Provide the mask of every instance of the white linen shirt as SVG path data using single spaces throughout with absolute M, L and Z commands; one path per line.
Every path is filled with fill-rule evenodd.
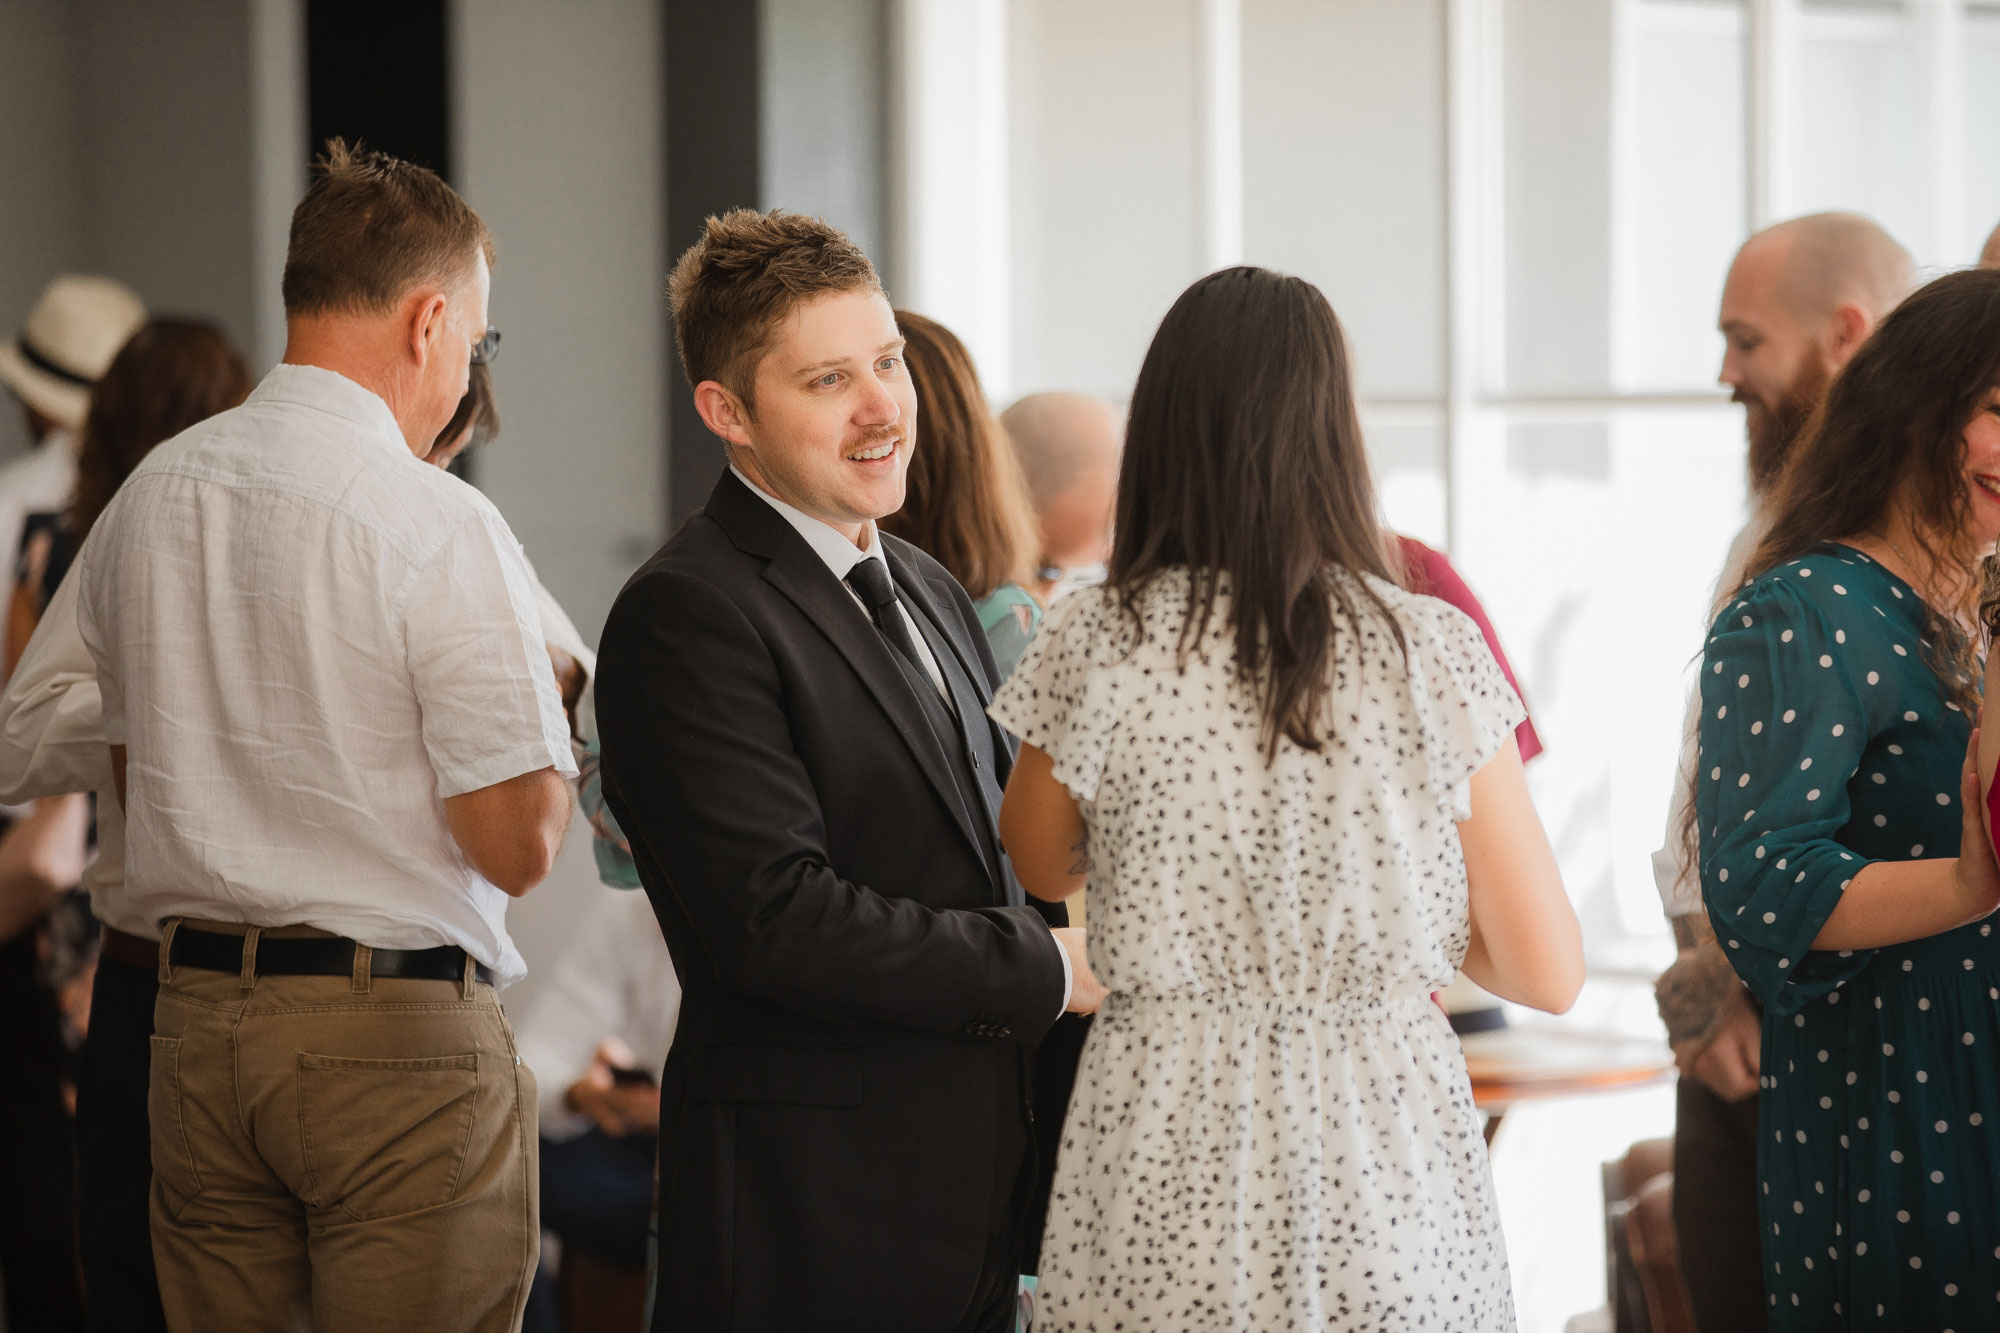
M 151 452 L 121 488 L 78 555 L 78 628 L 96 666 L 106 742 L 128 748 L 126 900 L 148 922 L 183 916 L 262 925 L 309 924 L 381 949 L 460 945 L 507 985 L 526 971 L 504 923 L 506 896 L 469 866 L 446 827 L 443 800 L 551 766 L 567 777 L 576 771 L 524 555 L 498 511 L 472 487 L 413 456 L 385 402 L 354 382 L 320 367 L 277 366 L 241 406 L 209 419 Z
M 781 500 L 759 486 L 732 464 L 729 469 L 748 489 L 779 513 L 805 539 L 866 614 L 867 606 L 845 581 L 848 573 L 863 560 L 871 558 L 886 561 L 878 538 L 877 525 L 871 522 L 866 531 L 867 546 L 859 548 L 830 525 Z M 896 605 L 918 648 L 928 674 L 946 702 L 946 706 L 956 715 L 944 677 L 924 637 L 912 620 L 899 595 Z M 1057 944 L 1063 970 L 1063 1005 L 1057 1017 L 1067 1010 L 1074 983 L 1073 969 L 1068 950 Z
M 95 916 L 103 924 L 138 937 L 158 938 L 159 925 L 133 910 L 125 894 L 123 812 L 116 797 L 109 748 L 105 741 L 95 667 L 77 627 L 77 579 L 73 572 L 60 583 L 0 697 L 0 803 L 17 804 L 78 792 L 97 792 L 96 823 L 97 851 L 81 876 Z

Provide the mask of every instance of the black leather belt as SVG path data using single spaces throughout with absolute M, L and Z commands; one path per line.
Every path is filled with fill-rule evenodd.
M 259 975 L 303 975 L 352 976 L 356 943 L 343 938 L 284 938 L 261 936 L 257 945 L 255 969 Z M 420 950 L 373 949 L 369 969 L 371 977 L 462 981 L 467 954 L 458 946 L 439 946 Z M 243 936 L 180 927 L 173 934 L 169 960 L 172 965 L 235 973 L 242 968 Z M 475 964 L 475 979 L 492 985 L 493 973 L 484 964 Z

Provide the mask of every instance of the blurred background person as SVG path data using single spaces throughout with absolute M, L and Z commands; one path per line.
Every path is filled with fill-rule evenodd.
M 1460 967 L 1496 995 L 1554 1011 L 1568 1009 L 1584 979 L 1579 925 L 1528 791 L 1513 733 L 1523 710 L 1471 619 L 1394 583 L 1355 407 L 1344 335 L 1323 294 L 1300 279 L 1242 266 L 1196 281 L 1167 313 L 1138 373 L 1108 582 L 1063 601 L 990 710 L 1023 744 L 1000 814 L 1003 840 L 1026 889 L 1054 902 L 1092 881 L 1091 957 L 1108 991 L 1079 1068 L 1044 1240 L 1039 1327 L 1381 1328 L 1385 1321 L 1473 1331 L 1513 1326 L 1513 1301 L 1482 1134 L 1460 1046 L 1428 997 Z
M 1988 237 L 1983 247 L 1979 262 L 1981 268 L 2000 268 L 2000 226 L 1996 226 L 1994 230 Z
M 1001 423 L 1022 467 L 1040 531 L 1040 553 L 1034 593 L 1045 607 L 1058 598 L 1072 578 L 1089 581 L 1099 577 L 1110 555 L 1124 430 L 1123 416 L 1110 403 L 1084 393 L 1035 393 L 1018 400 L 1002 414 Z
M 1653 856 L 1654 876 L 1680 952 L 1656 985 L 1657 1002 L 1682 1075 L 1676 1091 L 1672 1205 L 1682 1268 L 1696 1323 L 1710 1333 L 1764 1328 L 1767 1307 L 1762 1274 L 1757 1265 L 1756 1126 L 1763 1018 L 1712 934 L 1681 831 L 1694 796 L 1699 688 L 1687 700 L 1682 752 L 1663 845 Z M 1915 268 L 1907 251 L 1870 218 L 1828 212 L 1789 220 L 1755 234 L 1742 245 L 1728 272 L 1717 320 L 1727 345 L 1719 379 L 1746 408 L 1750 515 L 1726 555 L 1713 592 L 1712 615 L 1743 581 L 1749 556 L 1769 527 L 1768 501 L 1804 427 L 1831 382 L 1915 281 Z
M 1526 699 L 1492 620 L 1466 581 L 1445 554 L 1410 536 L 1391 534 L 1396 554 L 1402 564 L 1405 586 L 1412 592 L 1438 598 L 1466 613 L 1476 624 L 1510 686 L 1522 700 L 1524 715 L 1516 730 L 1516 740 L 1524 764 L 1538 757 L 1544 748 L 1527 709 Z
M 617 1286 L 642 1299 L 660 1112 L 659 1072 L 669 1055 L 681 994 L 670 955 L 646 895 L 638 892 L 596 893 L 576 936 L 556 965 L 551 981 L 519 1025 L 519 1052 L 536 1077 L 539 1089 L 541 1224 L 559 1240 L 564 1269 L 579 1255 L 629 1280 Z M 531 1295 L 523 1333 L 556 1333 L 564 1327 L 555 1264 L 545 1251 Z M 612 1293 L 574 1293 L 575 1280 L 564 1275 L 574 1300 L 603 1299 Z
M 1890 313 L 1841 373 L 1766 505 L 1770 528 L 1746 563 L 1753 574 L 1716 619 L 1702 663 L 1698 794 L 1681 832 L 1697 841 L 1701 890 L 1729 962 L 1763 1007 L 1763 1068 L 1756 1170 L 1766 1314 L 1773 1330 L 1818 1329 L 1889 1314 L 1898 1327 L 1986 1327 L 2000 1222 L 1990 1203 L 2000 1146 L 2000 1081 L 1991 1054 L 2000 1044 L 2000 944 L 1986 918 L 2000 903 L 2000 868 L 1979 818 L 1979 786 L 1968 753 L 1983 653 L 1975 630 L 1983 564 L 2000 538 L 2000 272 L 1967 270 L 1930 282 Z
M 1044 606 L 1033 591 L 1039 536 L 1020 466 L 991 413 L 968 349 L 950 330 L 924 316 L 900 309 L 895 312 L 919 406 L 917 442 L 908 469 L 906 498 L 901 509 L 879 521 L 883 530 L 909 541 L 939 561 L 970 595 L 1003 680 L 1011 672 L 1041 621 Z
M 75 1226 L 88 1322 L 92 1329 L 163 1329 L 146 1212 L 151 1173 L 146 1093 L 157 971 L 157 924 L 129 910 L 124 900 L 123 814 L 115 800 L 95 800 L 113 786 L 93 667 L 76 629 L 74 587 L 62 581 L 72 557 L 127 474 L 158 444 L 197 422 L 240 403 L 250 387 L 244 359 L 213 324 L 198 320 L 158 318 L 145 323 L 118 351 L 93 389 L 78 443 L 68 508 L 28 516 L 8 624 L 10 679 L 0 709 L 0 801 L 34 803 L 0 838 L 0 873 L 18 909 L 25 881 L 53 900 L 35 930 L 44 959 L 68 958 L 69 976 L 44 978 L 89 988 L 71 1039 L 82 1038 L 74 1079 Z M 61 1190 L 50 1176 L 33 1211 L 1 1210 L 7 1218 L 32 1217 L 44 1244 L 68 1244 L 70 1233 L 51 1214 L 71 1198 L 68 1149 L 53 1153 L 37 1136 L 0 1136 L 0 1155 L 24 1154 L 30 1169 L 60 1170 Z M 19 1082 L 0 1079 L 14 1093 L 34 1091 L 49 1106 L 47 1075 L 25 1073 Z M 99 947 L 83 954 L 49 947 L 50 937 L 88 940 Z M 47 1016 L 9 1037 L 33 1034 L 47 1045 Z M 5 867 L 19 859 L 42 869 L 31 876 L 8 875 Z M 8 1268 L 8 1291 L 33 1284 Z M 94 819 L 98 855 L 85 862 Z M 86 898 L 62 894 L 81 877 Z M 41 1271 L 55 1276 L 70 1270 L 57 1264 Z
M 30 453 L 0 469 L 0 552 L 10 563 L 18 550 L 26 514 L 59 510 L 70 502 L 77 475 L 77 437 L 89 408 L 91 390 L 119 351 L 147 317 L 144 305 L 132 290 L 114 279 L 93 275 L 66 274 L 51 281 L 30 310 L 17 337 L 0 345 L 0 380 L 23 406 Z

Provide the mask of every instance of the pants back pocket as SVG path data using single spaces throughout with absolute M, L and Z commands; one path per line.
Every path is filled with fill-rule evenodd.
M 477 1053 L 398 1059 L 342 1057 L 303 1053 L 296 1058 L 303 1151 L 314 1207 L 337 1207 L 359 1221 L 379 1220 L 446 1204 L 456 1199 L 472 1133 L 478 1086 Z

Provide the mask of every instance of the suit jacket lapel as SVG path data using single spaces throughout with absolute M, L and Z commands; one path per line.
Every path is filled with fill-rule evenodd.
M 898 585 L 912 604 L 920 607 L 929 622 L 927 629 L 934 653 L 940 652 L 936 641 L 942 640 L 956 659 L 968 681 L 983 684 L 987 681 L 985 665 L 975 652 L 953 632 L 954 627 L 940 609 L 940 595 L 913 571 L 892 557 L 889 563 Z M 995 781 L 1003 786 L 1013 758 L 1012 738 L 986 715 L 982 706 L 976 711 L 986 727 L 996 751 Z M 961 706 L 960 711 L 962 725 L 969 716 Z
M 986 715 L 977 682 L 983 680 L 983 666 L 959 641 L 929 588 L 891 556 L 889 563 L 914 619 L 940 666 L 953 695 L 962 744 L 970 755 L 986 754 L 992 793 L 979 773 L 973 773 L 974 799 L 995 836 L 987 839 L 993 859 L 989 865 L 1008 905 L 1022 905 L 1026 898 L 1004 857 L 997 836 L 998 809 L 994 799 L 1004 779 L 1003 761 L 1007 756 L 1005 733 Z M 972 730 L 982 728 L 983 736 Z
M 876 700 L 983 865 L 987 863 L 984 842 L 970 822 L 978 797 L 968 794 L 963 801 L 938 737 L 884 638 L 846 588 L 807 543 L 779 515 L 726 471 L 712 494 L 705 511 L 728 532 L 738 547 L 768 560 L 762 576 L 792 602 L 834 646 Z

